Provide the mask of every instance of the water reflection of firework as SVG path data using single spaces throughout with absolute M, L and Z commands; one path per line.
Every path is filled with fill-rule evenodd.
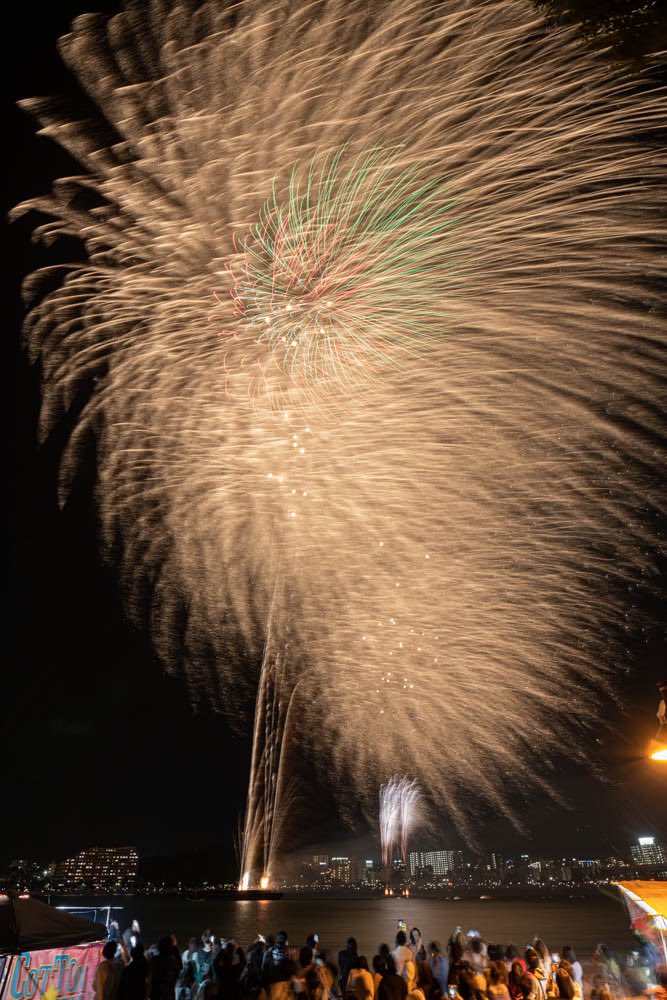
M 253 880 L 265 877 L 286 828 L 285 728 L 319 773 L 343 789 L 349 815 L 371 798 L 398 761 L 463 830 L 482 801 L 511 816 L 507 773 L 514 787 L 542 786 L 554 754 L 580 746 L 574 729 L 597 718 L 600 692 L 624 659 L 625 633 L 635 625 L 634 591 L 653 571 L 665 431 L 660 392 L 666 334 L 658 312 L 664 257 L 656 253 L 665 154 L 639 139 L 663 122 L 664 100 L 621 78 L 605 57 L 583 51 L 571 29 L 550 30 L 524 0 L 368 3 L 364 0 L 234 4 L 162 0 L 129 6 L 108 25 L 102 15 L 79 17 L 61 52 L 105 120 L 91 126 L 50 99 L 26 102 L 48 133 L 81 162 L 81 172 L 28 206 L 50 216 L 37 235 L 74 234 L 84 243 L 87 259 L 31 280 L 27 338 L 44 375 L 43 429 L 88 391 L 63 463 L 63 492 L 88 434 L 97 436 L 101 537 L 109 555 L 120 553 L 127 608 L 140 620 L 149 619 L 161 658 L 188 678 L 193 695 L 227 712 L 245 730 L 256 706 L 255 751 L 244 840 Z M 406 824 L 391 817 L 383 844 Z M 444 195 L 443 178 L 455 187 L 455 211 Z M 438 767 L 421 749 L 438 745 Z M 474 762 L 474 802 L 467 792 Z

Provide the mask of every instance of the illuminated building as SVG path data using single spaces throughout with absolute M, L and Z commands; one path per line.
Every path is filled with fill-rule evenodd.
M 347 856 L 332 857 L 330 859 L 329 872 L 332 883 L 351 884 L 351 867 L 350 860 Z
M 461 851 L 455 851 L 439 850 L 441 851 L 411 852 L 408 857 L 410 876 L 416 876 L 420 874 L 426 869 L 430 869 L 435 876 L 445 876 L 463 867 L 463 857 Z
M 79 891 L 80 889 L 129 892 L 136 888 L 138 861 L 137 848 L 130 846 L 119 847 L 94 847 L 83 850 L 73 857 L 60 862 L 56 867 L 53 887 L 62 892 Z
M 667 851 L 663 845 L 655 842 L 655 837 L 640 837 L 637 844 L 631 845 L 631 855 L 634 862 L 642 867 L 648 867 L 660 869 L 667 868 Z

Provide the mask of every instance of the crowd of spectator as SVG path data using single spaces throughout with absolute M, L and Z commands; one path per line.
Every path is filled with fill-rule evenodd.
M 426 943 L 418 928 L 399 927 L 393 947 L 382 943 L 371 959 L 359 952 L 356 940 L 351 936 L 334 961 L 321 946 L 317 933 L 309 936 L 301 947 L 290 946 L 285 930 L 266 938 L 260 936 L 248 947 L 242 947 L 232 938 L 222 938 L 207 929 L 198 937 L 191 937 L 186 948 L 181 950 L 174 935 L 164 936 L 157 944 L 145 947 L 140 926 L 136 920 L 121 934 L 117 924 L 112 924 L 95 977 L 96 1000 L 557 1000 L 621 1000 L 626 997 L 652 996 L 654 1000 L 667 1000 L 667 971 L 646 948 L 635 952 L 621 966 L 614 952 L 600 943 L 591 959 L 589 981 L 584 981 L 584 970 L 571 945 L 564 946 L 559 953 L 551 952 L 539 937 L 521 951 L 516 946 L 487 943 L 477 932 L 455 929 L 444 948 L 435 940 Z

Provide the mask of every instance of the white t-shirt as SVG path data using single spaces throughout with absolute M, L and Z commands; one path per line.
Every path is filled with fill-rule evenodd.
M 402 976 L 405 964 L 408 961 L 413 961 L 413 955 L 410 949 L 404 945 L 398 945 L 391 953 L 396 965 L 396 970 L 397 974 Z

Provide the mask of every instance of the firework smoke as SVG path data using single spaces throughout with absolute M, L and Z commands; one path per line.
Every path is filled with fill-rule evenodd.
M 252 787 L 269 757 L 274 769 L 258 810 L 280 816 L 280 756 L 270 750 L 287 730 L 323 774 L 343 779 L 349 809 L 372 800 L 398 761 L 463 828 L 479 801 L 509 813 L 506 783 L 540 784 L 554 752 L 578 746 L 571 729 L 595 718 L 599 692 L 623 661 L 624 634 L 636 617 L 632 592 L 653 571 L 657 476 L 666 449 L 659 394 L 664 360 L 664 327 L 657 312 L 665 259 L 657 253 L 665 160 L 643 137 L 662 122 L 663 97 L 622 78 L 601 56 L 582 51 L 570 29 L 551 30 L 524 0 L 432 3 L 319 0 L 309 4 L 134 1 L 117 17 L 82 16 L 61 44 L 62 55 L 101 112 L 99 122 L 79 121 L 48 99 L 24 102 L 44 129 L 79 161 L 83 170 L 28 206 L 51 217 L 36 235 L 74 234 L 84 242 L 88 261 L 31 278 L 26 338 L 44 373 L 43 429 L 47 429 L 85 386 L 90 394 L 63 462 L 63 491 L 90 430 L 98 438 L 100 534 L 109 553 L 119 550 L 128 609 L 149 620 L 164 663 L 186 675 L 194 695 L 240 718 L 260 692 L 247 836 L 265 844 L 264 820 L 253 818 Z M 285 692 L 274 722 L 264 724 L 277 685 Z M 252 871 L 266 869 L 266 853 L 253 848 Z M 474 806 L 466 792 L 474 768 Z
M 403 863 L 407 865 L 409 835 L 422 824 L 425 818 L 423 798 L 416 780 L 411 780 L 407 777 L 399 778 L 395 776 L 380 788 L 379 820 L 382 862 L 385 869 L 390 867 L 392 860 L 392 852 L 395 845 L 400 845 Z

